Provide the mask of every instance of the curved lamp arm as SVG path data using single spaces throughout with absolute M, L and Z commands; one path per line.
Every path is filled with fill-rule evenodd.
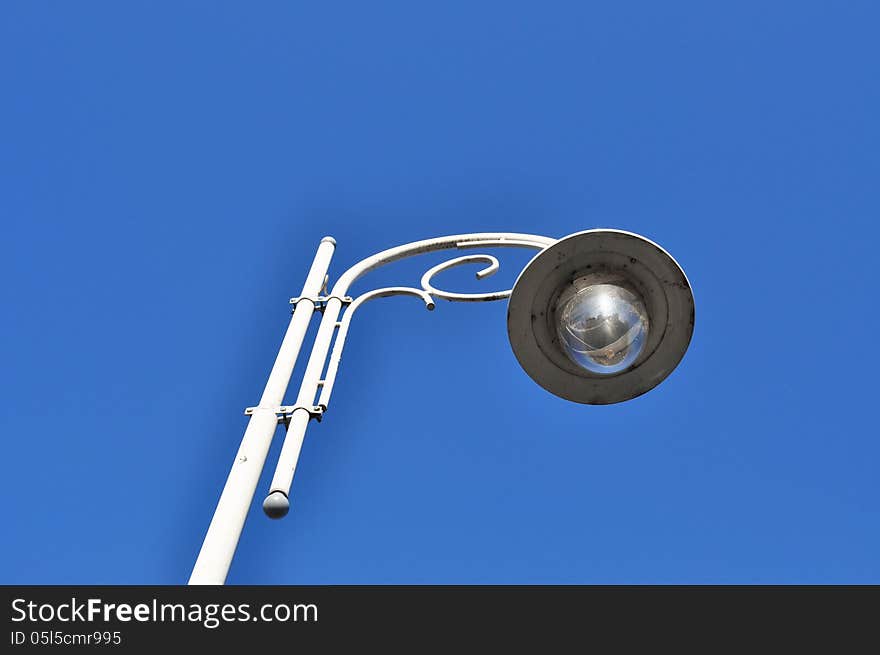
M 421 254 L 440 250 L 477 248 L 482 247 L 515 247 L 541 250 L 555 243 L 556 239 L 534 235 L 515 233 L 472 233 L 474 234 L 453 235 L 418 241 L 391 248 L 364 259 L 350 268 L 341 276 L 333 287 L 331 295 L 344 297 L 352 283 L 367 273 L 384 265 L 406 258 Z

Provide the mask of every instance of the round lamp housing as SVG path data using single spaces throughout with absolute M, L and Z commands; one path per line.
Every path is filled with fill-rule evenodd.
M 514 286 L 508 305 L 508 335 L 515 355 L 527 374 L 546 390 L 565 399 L 586 404 L 610 404 L 625 401 L 649 391 L 667 377 L 681 360 L 691 340 L 695 319 L 693 294 L 683 270 L 664 249 L 642 236 L 619 230 L 595 229 L 566 236 L 539 253 L 522 271 Z

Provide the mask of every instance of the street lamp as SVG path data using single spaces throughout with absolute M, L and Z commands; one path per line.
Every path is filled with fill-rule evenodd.
M 249 421 L 190 578 L 189 584 L 224 584 L 277 426 L 284 425 L 287 431 L 263 510 L 271 519 L 288 514 L 290 489 L 306 429 L 312 419 L 320 420 L 328 408 L 350 324 L 358 308 L 372 299 L 405 294 L 420 298 L 428 310 L 434 310 L 436 298 L 457 302 L 493 301 L 509 298 L 508 335 L 515 355 L 526 372 L 545 389 L 568 400 L 591 404 L 610 404 L 633 398 L 655 387 L 674 369 L 686 351 L 694 327 L 694 302 L 686 276 L 670 255 L 653 242 L 631 233 L 614 230 L 590 230 L 559 239 L 518 233 L 474 233 L 417 241 L 380 252 L 347 269 L 328 292 L 327 272 L 336 244 L 330 236 L 321 241 L 300 296 L 290 299 L 295 309 L 258 406 L 245 408 Z M 483 278 L 497 272 L 500 263 L 493 255 L 473 254 L 457 257 L 430 268 L 421 278 L 420 287 L 385 287 L 366 292 L 354 298 L 348 295 L 349 286 L 367 272 L 394 261 L 432 251 L 513 246 L 540 251 L 521 273 L 512 290 L 483 293 L 455 293 L 435 287 L 432 279 L 442 271 L 465 264 L 482 263 L 476 277 Z M 312 315 L 317 311 L 323 314 L 295 403 L 284 405 L 284 396 Z
M 622 402 L 647 392 L 666 378 L 681 360 L 689 344 L 694 325 L 694 300 L 686 275 L 671 256 L 658 245 L 636 234 L 605 229 L 584 231 L 561 239 L 534 258 L 519 275 L 509 302 L 508 329 L 511 346 L 522 368 L 542 387 L 563 398 L 581 403 L 604 404 Z

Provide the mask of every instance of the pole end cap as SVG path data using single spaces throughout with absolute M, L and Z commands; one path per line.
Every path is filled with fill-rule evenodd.
M 326 237 L 322 238 L 321 243 L 325 243 L 326 242 L 331 244 L 335 246 L 336 245 L 336 241 L 333 237 L 329 236 L 324 236 Z
M 274 491 L 267 496 L 262 505 L 264 512 L 269 518 L 276 519 L 282 518 L 288 514 L 290 506 L 287 496 L 282 491 Z

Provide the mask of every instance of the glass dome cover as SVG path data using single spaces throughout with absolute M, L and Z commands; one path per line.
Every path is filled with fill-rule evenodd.
M 625 279 L 594 274 L 576 280 L 560 297 L 556 305 L 556 325 L 558 338 L 564 352 L 577 365 L 595 374 L 612 375 L 625 370 L 631 366 L 643 351 L 647 339 L 649 327 L 648 313 L 641 297 Z

